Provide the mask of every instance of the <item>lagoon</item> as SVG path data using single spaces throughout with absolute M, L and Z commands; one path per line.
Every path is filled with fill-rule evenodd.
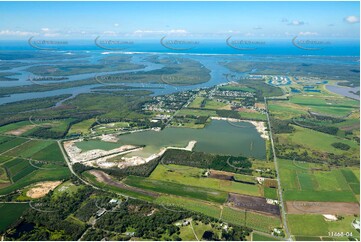
M 168 127 L 160 131 L 154 131 L 152 130 L 120 135 L 117 144 L 112 143 L 109 143 L 110 149 L 114 148 L 118 144 L 121 145 L 145 145 L 144 149 L 140 151 L 129 153 L 127 157 L 135 156 L 148 157 L 153 154 L 158 153 L 162 147 L 186 147 L 190 141 L 195 140 L 197 142 L 193 150 L 214 154 L 253 157 L 259 159 L 265 159 L 266 155 L 265 141 L 259 134 L 254 125 L 248 122 L 229 123 L 228 121 L 220 120 L 212 120 L 211 123 L 202 129 L 197 129 L 178 127 Z M 87 150 L 91 147 L 95 148 L 100 147 L 99 143 L 105 143 L 104 141 L 96 141 L 83 141 L 75 144 L 82 150 Z M 104 148 L 104 144 L 100 145 Z

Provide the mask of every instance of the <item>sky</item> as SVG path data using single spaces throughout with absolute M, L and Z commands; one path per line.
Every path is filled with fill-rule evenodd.
M 189 36 L 193 38 L 223 38 L 230 35 L 236 35 L 257 38 L 279 39 L 297 35 L 346 39 L 359 39 L 360 33 L 360 25 L 359 21 L 360 3 L 356 2 L 0 2 L 0 40 L 23 40 L 34 36 L 48 38 L 90 39 L 100 35 L 104 36 L 127 36 L 133 38 L 159 38 L 159 36 L 170 35 Z

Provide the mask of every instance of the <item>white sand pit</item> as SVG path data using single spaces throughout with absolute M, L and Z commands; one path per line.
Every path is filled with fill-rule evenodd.
M 40 182 L 34 185 L 34 187 L 33 187 L 27 191 L 26 195 L 31 198 L 39 198 L 43 197 L 63 182 L 61 181 L 49 181 L 45 182 Z

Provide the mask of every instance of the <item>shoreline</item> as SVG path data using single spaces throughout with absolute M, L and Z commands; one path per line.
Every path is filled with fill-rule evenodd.
M 263 139 L 269 140 L 269 135 L 264 121 L 263 121 L 245 120 L 233 118 L 215 117 L 211 117 L 212 120 L 222 120 L 230 122 L 246 122 L 250 123 L 255 126 L 255 127 L 257 131 Z

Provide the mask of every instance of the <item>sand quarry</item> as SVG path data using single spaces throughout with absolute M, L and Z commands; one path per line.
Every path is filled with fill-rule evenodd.
M 62 183 L 62 181 L 49 181 L 45 182 L 41 182 L 34 185 L 35 186 L 31 188 L 27 191 L 26 195 L 31 198 L 39 198 L 43 197 L 47 194 L 52 190 Z

